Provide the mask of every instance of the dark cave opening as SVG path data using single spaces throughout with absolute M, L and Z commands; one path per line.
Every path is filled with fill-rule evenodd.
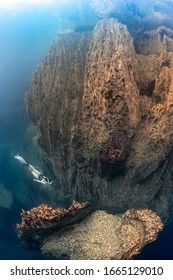
M 153 96 L 153 92 L 155 88 L 155 80 L 150 81 L 146 86 L 144 86 L 140 87 L 139 85 L 139 91 L 140 95 L 145 95 L 149 97 L 152 97 Z

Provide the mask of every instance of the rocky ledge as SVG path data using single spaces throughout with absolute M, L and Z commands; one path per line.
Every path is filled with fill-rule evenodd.
M 132 259 L 139 254 L 145 245 L 155 240 L 162 229 L 163 225 L 159 217 L 153 212 L 147 209 L 141 209 L 139 210 L 131 209 L 124 214 L 116 215 L 109 214 L 103 211 L 97 211 L 85 219 L 79 224 L 74 225 L 60 234 L 56 233 L 46 238 L 41 246 L 42 254 L 60 259 L 90 259 L 94 260 L 127 259 Z
M 16 224 L 15 229 L 18 236 L 21 239 L 23 246 L 31 248 L 34 247 L 39 247 L 44 238 L 55 231 L 58 232 L 58 230 L 72 224 L 79 222 L 85 218 L 91 211 L 92 207 L 87 203 L 80 203 L 73 201 L 71 205 L 68 209 L 62 208 L 53 208 L 50 206 L 43 204 L 37 207 L 32 208 L 31 210 L 27 211 L 22 210 L 21 216 L 22 220 L 21 224 Z
M 41 205 L 26 212 L 23 210 L 21 215 L 22 219 L 22 224 L 16 224 L 16 231 L 18 236 L 21 240 L 23 245 L 29 248 L 40 248 L 43 254 L 58 259 L 131 259 L 141 252 L 142 248 L 147 244 L 155 240 L 163 227 L 161 220 L 155 213 L 147 209 L 133 209 L 129 210 L 123 214 L 115 215 L 109 214 L 104 211 L 97 210 L 91 214 L 91 206 L 87 203 L 80 203 L 73 201 L 72 205 L 67 209 L 61 208 L 53 208 L 47 205 Z

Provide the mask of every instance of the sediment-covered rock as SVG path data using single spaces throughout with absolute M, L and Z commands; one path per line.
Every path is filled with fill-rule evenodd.
M 69 208 L 53 208 L 50 206 L 43 204 L 28 211 L 22 210 L 21 216 L 22 220 L 21 224 L 16 224 L 15 229 L 18 236 L 21 240 L 23 246 L 30 248 L 40 248 L 43 254 L 53 258 L 64 259 L 131 259 L 141 252 L 142 248 L 147 244 L 153 241 L 157 238 L 159 232 L 164 228 L 161 219 L 153 211 L 146 209 L 131 209 L 123 214 L 114 215 L 106 212 L 97 210 L 98 211 L 93 212 L 93 207 L 88 203 L 79 203 L 74 200 Z
M 57 233 L 60 229 L 75 223 L 77 223 L 84 219 L 91 211 L 91 206 L 87 203 L 80 203 L 73 201 L 71 205 L 68 209 L 62 208 L 53 208 L 45 204 L 43 204 L 28 211 L 22 210 L 21 216 L 22 220 L 21 224 L 16 224 L 15 229 L 18 236 L 21 240 L 23 245 L 29 247 L 38 247 L 42 241 L 46 236 L 52 234 L 55 230 Z
M 59 35 L 52 45 L 50 52 L 34 74 L 26 98 L 27 109 L 38 130 L 39 143 L 49 155 L 52 160 L 55 173 L 63 187 L 64 194 L 70 194 L 73 199 L 92 201 L 100 208 L 105 208 L 120 212 L 133 208 L 148 208 L 154 210 L 166 221 L 172 211 L 173 199 L 173 194 L 171 173 L 173 164 L 172 151 L 173 144 L 172 105 L 173 45 L 172 30 L 167 27 L 160 27 L 154 30 L 145 30 L 132 38 L 126 27 L 113 18 L 102 20 L 97 23 L 93 31 L 81 32 Z
M 146 244 L 156 240 L 158 233 L 163 229 L 163 225 L 159 217 L 153 212 L 147 209 L 141 209 L 139 210 L 131 209 L 123 215 L 115 215 L 109 214 L 103 211 L 96 211 L 90 216 L 86 218 L 79 224 L 73 225 L 59 234 L 56 233 L 46 238 L 41 246 L 41 249 L 44 254 L 60 259 L 132 259 L 138 254 Z

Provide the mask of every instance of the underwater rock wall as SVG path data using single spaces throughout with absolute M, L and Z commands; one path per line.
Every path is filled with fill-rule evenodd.
M 131 15 L 131 20 L 128 27 L 113 18 L 102 19 L 98 21 L 93 30 L 70 33 L 60 34 L 52 44 L 50 51 L 45 59 L 33 75 L 30 88 L 26 96 L 26 106 L 31 118 L 37 126 L 38 130 L 39 144 L 49 155 L 52 160 L 55 173 L 62 185 L 65 194 L 70 194 L 72 198 L 82 201 L 91 201 L 97 207 L 114 211 L 124 211 L 131 208 L 149 208 L 155 211 L 165 221 L 169 218 L 173 203 L 172 199 L 173 195 L 171 174 L 173 161 L 172 157 L 173 137 L 172 115 L 173 89 L 172 77 L 173 61 L 173 34 L 170 28 L 170 21 L 158 21 L 157 26 L 151 25 L 142 29 L 140 25 L 136 32 L 130 28 L 136 19 L 136 13 Z M 168 23 L 166 28 L 159 23 Z M 145 23 L 146 14 L 142 15 Z M 123 22 L 123 17 L 116 17 Z M 158 12 L 165 11 L 166 7 Z M 159 16 L 157 11 L 154 16 Z M 117 15 L 111 13 L 111 17 Z

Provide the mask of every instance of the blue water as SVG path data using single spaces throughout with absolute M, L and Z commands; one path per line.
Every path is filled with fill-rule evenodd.
M 0 207 L 0 259 L 41 259 L 43 258 L 40 252 L 23 249 L 14 231 L 13 226 L 16 222 L 20 222 L 20 216 L 21 208 L 27 209 L 33 205 L 33 199 L 29 197 L 23 202 L 23 197 L 28 194 L 21 177 L 25 171 L 14 163 L 12 157 L 14 152 L 25 150 L 25 141 L 24 136 L 26 129 L 31 123 L 26 113 L 24 103 L 24 95 L 29 86 L 29 83 L 32 73 L 47 53 L 51 42 L 55 36 L 57 31 L 57 17 L 55 7 L 48 8 L 27 8 L 17 12 L 16 15 L 10 12 L 2 13 L 0 9 L 0 184 L 12 193 L 13 197 L 13 203 L 9 209 L 5 207 Z
M 173 238 L 172 240 L 173 232 L 173 225 L 168 225 L 170 226 L 166 226 L 163 231 L 159 234 L 158 238 L 153 242 L 145 246 L 139 256 L 136 257 L 136 259 L 141 260 L 173 260 Z

